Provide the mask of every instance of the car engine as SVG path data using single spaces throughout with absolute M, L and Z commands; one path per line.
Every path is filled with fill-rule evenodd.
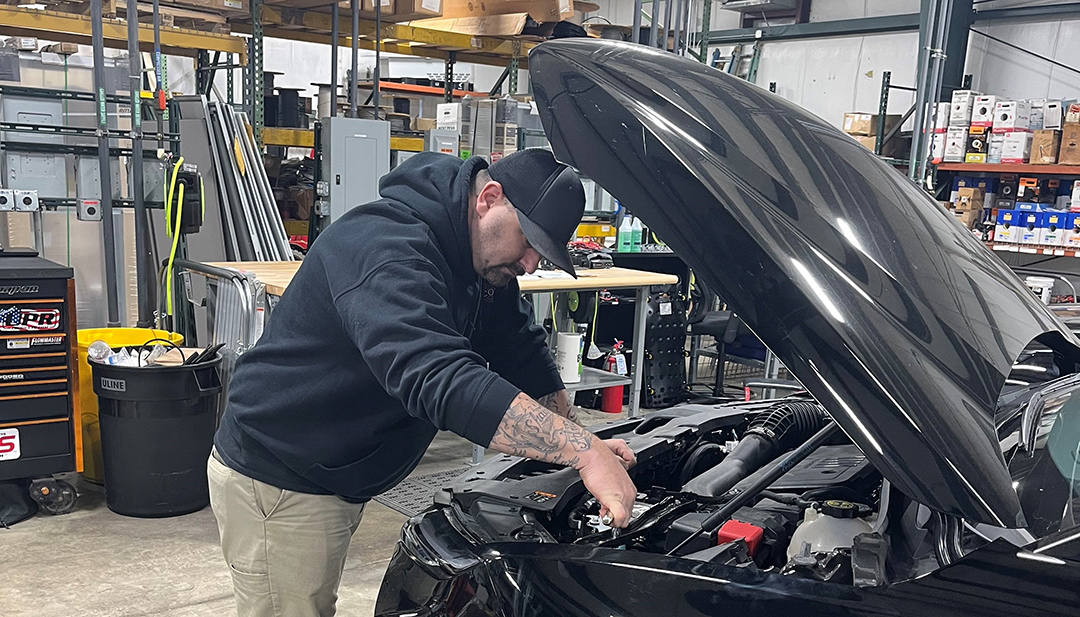
M 823 408 L 810 398 L 795 397 L 774 401 L 712 405 L 685 405 L 642 417 L 591 427 L 600 438 L 625 438 L 639 460 L 629 472 L 639 491 L 631 521 L 625 529 L 611 529 L 599 515 L 600 505 L 588 493 L 575 470 L 502 454 L 465 473 L 436 494 L 435 503 L 451 510 L 454 519 L 480 542 L 529 541 L 642 551 L 837 583 L 872 587 L 927 571 L 919 565 L 919 553 L 925 553 L 925 520 L 915 523 L 915 505 L 890 487 L 857 446 L 837 430 L 819 444 L 807 445 L 833 423 Z M 904 522 L 890 527 L 890 518 Z

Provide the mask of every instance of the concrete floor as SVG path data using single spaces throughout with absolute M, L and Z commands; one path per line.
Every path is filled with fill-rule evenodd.
M 161 519 L 141 519 L 122 516 L 107 510 L 103 488 L 78 479 L 67 478 L 76 484 L 81 496 L 73 512 L 59 517 L 41 513 L 0 533 L 0 611 L 7 617 L 132 617 L 148 615 L 171 617 L 217 617 L 235 614 L 230 575 L 220 551 L 216 522 L 209 507 L 190 515 Z M 374 501 L 366 507 L 363 520 L 351 544 L 339 593 L 338 615 L 345 617 L 371 616 L 386 566 L 392 554 L 405 516 Z M 427 474 L 461 466 L 469 460 L 472 445 L 452 434 L 438 436 L 414 474 Z

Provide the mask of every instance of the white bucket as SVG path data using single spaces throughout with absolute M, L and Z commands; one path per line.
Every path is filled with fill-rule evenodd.
M 557 368 L 561 379 L 564 384 L 577 383 L 581 382 L 582 364 L 582 348 L 583 340 L 582 335 L 574 333 L 557 333 L 556 360 Z
M 1035 276 L 1028 276 L 1025 280 L 1026 285 L 1030 288 L 1035 295 L 1038 296 L 1043 303 L 1049 305 L 1051 300 L 1055 280 L 1051 278 Z

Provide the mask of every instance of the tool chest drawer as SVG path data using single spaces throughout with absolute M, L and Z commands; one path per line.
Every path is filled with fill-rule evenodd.
M 67 420 L 15 426 L 6 426 L 0 421 L 0 481 L 19 478 L 32 478 L 75 469 L 74 444 L 71 422 Z

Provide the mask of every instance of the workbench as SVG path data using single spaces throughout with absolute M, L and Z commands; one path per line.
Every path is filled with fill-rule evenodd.
M 679 278 L 674 275 L 620 268 L 604 269 L 579 269 L 577 279 L 566 277 L 538 278 L 534 275 L 526 275 L 518 279 L 521 292 L 530 294 L 628 289 L 636 290 L 633 350 L 630 379 L 629 416 L 636 417 L 640 408 L 644 355 L 645 339 L 645 325 L 648 308 L 649 287 L 679 284 Z M 287 262 L 221 262 L 202 264 L 183 262 L 177 264 L 182 268 L 212 278 L 219 278 L 224 271 L 252 277 L 264 286 L 266 295 L 281 298 L 302 263 L 302 261 Z M 581 384 L 567 384 L 568 391 L 599 388 L 626 384 L 626 378 L 586 367 Z

